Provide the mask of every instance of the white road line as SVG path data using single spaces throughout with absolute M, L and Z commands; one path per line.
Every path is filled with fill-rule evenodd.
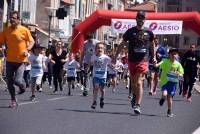
M 196 129 L 192 134 L 200 134 L 200 127 Z
M 21 105 L 34 104 L 39 102 L 41 101 L 34 101 L 32 102 L 33 101 L 29 102 L 20 103 L 17 105 Z
M 69 97 L 57 97 L 59 98 L 55 98 L 47 99 L 47 101 L 52 101 L 56 100 L 65 99 Z
M 39 102 L 43 102 L 41 101 L 29 101 L 31 102 L 26 102 L 18 103 L 18 105 L 23 105 L 34 104 Z M 48 99 L 45 101 L 51 101 L 65 99 L 69 97 L 57 97 L 59 98 L 54 98 Z

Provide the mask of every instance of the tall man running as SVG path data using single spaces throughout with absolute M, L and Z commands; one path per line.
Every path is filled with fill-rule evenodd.
M 81 65 L 83 70 L 82 71 L 84 80 L 83 83 L 84 88 L 83 95 L 83 96 L 87 96 L 88 95 L 87 88 L 87 83 L 89 75 L 89 74 L 92 70 L 92 65 L 89 66 L 89 64 L 91 60 L 91 58 L 95 52 L 95 49 L 96 45 L 99 41 L 91 38 L 94 36 L 92 34 L 88 34 L 87 39 L 84 43 L 84 46 L 82 56 Z
M 145 16 L 145 12 L 141 11 L 138 11 L 136 18 L 137 26 L 131 28 L 126 31 L 123 36 L 123 40 L 119 46 L 118 45 L 118 49 L 116 53 L 116 58 L 119 53 L 124 47 L 126 45 L 128 45 L 128 58 L 130 74 L 132 89 L 133 96 L 131 102 L 133 109 L 136 114 L 140 114 L 141 112 L 140 106 L 141 104 L 143 93 L 143 86 L 145 75 L 148 69 L 148 56 L 147 58 L 148 52 L 148 48 L 151 47 L 152 51 L 153 62 L 156 62 L 155 53 L 155 49 L 154 36 L 152 32 L 144 28 Z
M 23 75 L 25 67 L 25 64 L 28 60 L 28 51 L 29 49 L 30 51 L 34 44 L 34 40 L 31 35 L 30 31 L 25 27 L 20 25 L 20 17 L 18 12 L 17 11 L 13 11 L 10 16 L 10 21 L 11 25 L 2 32 L 0 34 L 0 44 L 6 43 L 7 47 L 6 54 L 6 74 L 8 89 L 11 96 L 11 103 L 10 107 L 16 107 L 15 89 L 14 84 L 18 86 L 20 90 L 19 93 L 20 94 L 24 93 L 25 91 L 25 86 L 22 81 L 23 79 Z

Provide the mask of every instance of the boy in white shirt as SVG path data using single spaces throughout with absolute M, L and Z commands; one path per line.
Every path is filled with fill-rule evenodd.
M 41 48 L 39 44 L 38 44 L 34 46 L 32 50 L 33 50 L 32 54 L 30 55 L 29 60 L 31 64 L 31 69 L 30 73 L 31 77 L 31 84 L 32 96 L 30 98 L 31 101 L 34 101 L 35 99 L 35 90 L 38 85 L 40 88 L 43 74 L 43 68 L 47 67 L 45 66 L 45 62 L 43 60 L 43 55 L 40 54 L 40 50 Z
M 75 79 L 77 76 L 77 72 L 76 74 L 78 67 L 79 69 L 80 65 L 76 60 L 75 62 L 74 55 L 75 54 L 71 53 L 69 54 L 69 58 L 64 65 L 64 70 L 66 70 L 67 75 L 68 89 L 68 94 L 70 97 L 71 93 L 71 87 L 74 88 L 74 85 Z
M 108 56 L 104 54 L 105 50 L 105 48 L 104 43 L 100 42 L 96 44 L 95 51 L 95 55 L 92 56 L 91 63 L 89 64 L 93 64 L 93 88 L 94 86 L 93 95 L 93 103 L 91 107 L 93 109 L 95 109 L 97 104 L 98 91 L 100 90 L 101 94 L 100 101 L 100 108 L 103 108 L 104 104 L 104 96 L 105 92 L 104 88 L 106 84 L 107 74 L 108 65 L 110 64 L 111 60 Z

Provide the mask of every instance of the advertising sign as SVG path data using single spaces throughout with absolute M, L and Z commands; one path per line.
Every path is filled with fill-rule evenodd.
M 181 34 L 182 32 L 182 27 L 183 21 L 179 21 L 163 20 L 146 20 L 144 26 L 146 28 L 150 30 L 155 34 L 160 34 L 158 35 L 167 34 Z M 136 20 L 124 19 L 112 19 L 112 28 L 113 32 L 119 33 L 123 33 L 130 28 L 134 26 L 136 26 Z

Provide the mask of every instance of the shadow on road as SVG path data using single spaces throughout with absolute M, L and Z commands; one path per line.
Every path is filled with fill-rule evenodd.
M 10 109 L 10 107 L 8 106 L 0 106 L 0 109 Z
M 149 99 L 159 100 L 158 101 L 161 99 L 158 97 L 146 97 Z M 181 101 L 185 101 L 182 99 L 173 99 L 173 101 L 178 101 L 176 102 Z
M 55 110 L 62 111 L 68 111 L 82 113 L 94 113 L 95 114 L 96 113 L 101 114 L 105 114 L 118 115 L 122 115 L 135 116 L 139 116 L 137 114 L 124 112 L 109 112 L 94 110 L 83 110 L 69 109 L 57 109 Z M 154 117 L 164 117 L 160 115 L 151 114 L 147 114 L 143 113 L 139 115 L 145 116 Z
M 106 96 L 106 100 L 113 100 L 126 101 L 127 103 L 128 99 L 129 98 L 125 99 L 113 98 L 108 98 L 110 97 L 107 98 Z
M 107 102 L 104 104 L 108 105 L 106 104 L 111 105 L 119 105 L 120 106 L 124 105 L 128 105 L 130 104 L 118 103 L 112 103 L 108 102 L 107 104 Z
M 83 110 L 69 109 L 57 109 L 55 110 L 62 111 L 69 111 L 73 112 L 86 113 L 93 113 L 106 114 L 120 115 L 126 115 L 133 116 L 137 116 L 132 113 L 120 112 L 107 112 L 95 110 Z

